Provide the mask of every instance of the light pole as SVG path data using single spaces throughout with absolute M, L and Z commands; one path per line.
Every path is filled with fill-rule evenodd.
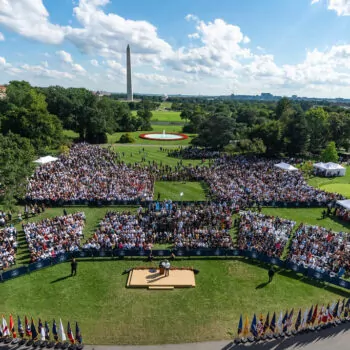
M 182 192 L 180 193 L 181 203 L 181 211 L 183 207 L 183 203 L 182 198 L 184 193 Z

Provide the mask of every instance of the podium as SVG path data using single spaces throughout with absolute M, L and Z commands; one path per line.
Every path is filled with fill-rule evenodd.
M 165 273 L 165 269 L 162 265 L 159 269 L 159 273 L 160 275 L 164 275 Z

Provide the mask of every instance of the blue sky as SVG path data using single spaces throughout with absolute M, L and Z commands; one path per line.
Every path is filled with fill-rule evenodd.
M 291 95 L 329 97 L 350 97 L 350 0 L 179 0 L 175 1 L 145 0 L 124 1 L 113 0 L 0 0 L 0 84 L 16 79 L 25 79 L 36 85 L 84 86 L 89 89 L 120 92 L 125 90 L 125 47 L 130 44 L 132 52 L 134 91 L 144 93 L 220 94 L 256 94 L 267 92 L 283 95 Z

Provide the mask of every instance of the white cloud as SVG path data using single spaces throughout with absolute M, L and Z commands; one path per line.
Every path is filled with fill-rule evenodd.
M 64 63 L 69 66 L 70 66 L 73 71 L 81 74 L 85 74 L 86 72 L 86 70 L 79 64 L 74 63 L 73 59 L 70 53 L 66 52 L 67 51 L 59 50 L 61 51 L 57 51 L 56 53 L 63 63 Z
M 50 67 L 49 66 L 48 62 L 47 61 L 43 61 L 42 63 L 41 61 L 42 66 L 46 68 Z
M 5 39 L 5 35 L 4 37 L 3 33 L 0 32 L 0 41 L 4 41 Z
M 49 22 L 49 15 L 41 0 L 0 0 L 0 23 L 7 27 L 9 29 L 25 37 L 37 40 L 45 43 L 54 44 L 60 44 L 64 39 L 66 29 L 58 25 L 53 24 Z
M 99 66 L 99 62 L 95 59 L 91 59 L 93 60 L 90 60 L 90 62 L 93 66 L 98 67 Z
M 188 81 L 184 79 L 166 76 L 165 75 L 153 74 L 135 73 L 134 76 L 137 79 L 145 81 L 148 83 L 153 84 L 158 84 L 165 85 L 174 84 L 179 85 L 186 84 Z
M 63 62 L 72 64 L 73 62 L 73 60 L 71 54 L 65 51 L 61 50 L 62 51 L 57 51 L 56 53 Z
M 0 67 L 5 67 L 6 63 L 6 59 L 5 58 L 0 56 Z
M 39 65 L 31 65 L 25 64 L 21 66 L 20 66 L 22 73 L 24 72 L 34 76 L 38 76 L 47 78 L 58 79 L 58 80 L 63 79 L 73 79 L 74 77 L 73 75 L 67 72 L 54 70 L 51 70 Z
M 350 1 L 348 0 L 326 0 L 327 2 L 328 9 L 336 12 L 338 16 L 350 16 Z M 320 2 L 320 0 L 312 0 L 311 5 L 312 3 L 312 5 Z

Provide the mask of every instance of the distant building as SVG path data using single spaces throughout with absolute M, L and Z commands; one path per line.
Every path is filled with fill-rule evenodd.
M 6 96 L 6 90 L 7 90 L 6 86 L 2 85 L 0 85 L 0 98 L 5 98 Z

